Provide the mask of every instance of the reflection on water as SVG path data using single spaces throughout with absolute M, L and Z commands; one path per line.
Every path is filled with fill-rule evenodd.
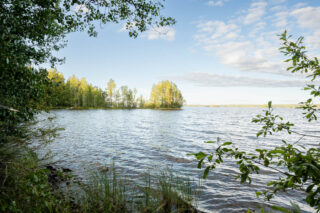
M 280 138 L 285 138 L 289 141 L 295 141 L 299 138 L 294 136 L 280 135 L 258 139 L 254 136 L 260 127 L 250 122 L 253 117 L 261 112 L 262 108 L 221 108 L 187 107 L 182 110 L 171 111 L 165 110 L 82 110 L 76 111 L 60 110 L 52 111 L 50 116 L 55 115 L 54 123 L 66 129 L 45 149 L 53 153 L 53 162 L 61 166 L 70 168 L 77 174 L 81 176 L 86 170 L 94 168 L 103 168 L 113 161 L 128 175 L 136 176 L 150 169 L 172 167 L 175 172 L 194 178 L 202 174 L 196 167 L 197 163 L 192 156 L 186 154 L 205 150 L 209 151 L 213 145 L 202 143 L 208 140 L 215 140 L 218 136 L 224 140 L 231 140 L 244 150 L 254 150 L 259 147 L 268 148 L 281 144 Z M 263 203 L 263 199 L 256 198 L 255 191 L 264 189 L 267 181 L 273 179 L 277 174 L 269 170 L 262 170 L 260 176 L 254 176 L 252 184 L 241 184 L 235 180 L 237 170 L 233 161 L 227 160 L 223 165 L 210 174 L 205 182 L 199 205 L 200 209 L 207 212 L 243 212 L 249 208 L 254 209 Z M 277 109 L 277 112 L 285 118 L 297 124 L 296 128 L 302 131 L 318 131 L 314 123 L 310 124 L 302 119 L 301 111 L 293 109 Z M 303 194 L 291 191 L 277 195 L 272 203 L 281 206 L 290 206 L 290 199 L 298 204 L 304 211 L 313 211 L 302 202 Z M 305 140 L 300 142 L 310 146 L 317 144 L 315 140 Z M 47 125 L 43 122 L 39 122 L 40 126 Z

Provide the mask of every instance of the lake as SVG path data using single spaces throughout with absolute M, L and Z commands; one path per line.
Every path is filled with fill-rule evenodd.
M 300 137 L 295 135 L 278 134 L 267 138 L 255 138 L 260 126 L 250 122 L 253 117 L 262 112 L 263 108 L 234 108 L 186 107 L 181 110 L 151 110 L 147 109 L 125 110 L 54 110 L 50 112 L 50 116 L 57 116 L 52 122 L 57 126 L 65 128 L 53 142 L 37 151 L 41 155 L 50 150 L 53 156 L 52 161 L 57 165 L 72 169 L 76 175 L 82 176 L 87 170 L 103 168 L 113 162 L 126 174 L 134 178 L 149 170 L 170 168 L 178 174 L 197 179 L 203 171 L 196 168 L 197 162 L 192 155 L 188 157 L 187 153 L 212 150 L 215 146 L 214 144 L 207 144 L 203 141 L 214 140 L 219 137 L 224 141 L 231 141 L 242 149 L 247 151 L 259 148 L 270 148 L 281 144 L 281 139 L 285 138 L 290 142 L 296 142 Z M 255 209 L 265 201 L 256 197 L 255 191 L 264 189 L 267 181 L 279 175 L 273 171 L 264 168 L 259 175 L 254 175 L 252 184 L 241 184 L 236 180 L 237 170 L 234 161 L 226 160 L 224 164 L 210 173 L 207 179 L 203 183 L 203 191 L 199 201 L 199 209 L 206 212 L 245 212 L 248 208 Z M 297 125 L 293 128 L 302 132 L 313 134 L 320 129 L 313 123 L 309 123 L 302 118 L 302 111 L 295 109 L 275 109 L 278 114 Z M 311 212 L 314 211 L 303 203 L 304 193 L 289 190 L 285 193 L 281 193 L 270 203 L 285 207 L 290 206 L 290 199 L 299 205 L 304 211 Z M 303 138 L 300 142 L 306 146 L 314 146 L 318 144 L 316 139 Z M 39 126 L 50 125 L 45 121 L 40 121 Z M 48 114 L 40 114 L 38 119 L 42 120 Z

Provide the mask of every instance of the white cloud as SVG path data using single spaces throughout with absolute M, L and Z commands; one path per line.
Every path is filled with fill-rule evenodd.
M 303 87 L 307 82 L 303 80 L 279 80 L 263 78 L 253 78 L 245 76 L 238 76 L 224 75 L 214 74 L 202 72 L 193 72 L 180 76 L 176 76 L 172 78 L 175 80 L 185 81 L 193 83 L 198 86 L 213 87 L 270 87 Z
M 309 29 L 313 30 L 314 29 L 319 29 L 320 27 L 320 7 L 307 7 L 303 8 L 297 9 L 291 12 L 291 15 L 295 17 L 300 27 Z
M 284 29 L 288 24 L 288 20 L 289 16 L 290 15 L 288 11 L 281 11 L 276 13 L 272 16 L 274 16 L 273 23 L 274 26 Z
M 305 36 L 306 40 L 307 48 L 311 50 L 316 50 L 320 48 L 320 7 L 306 7 L 302 8 L 296 9 L 291 12 L 291 14 L 296 20 L 300 28 L 307 29 L 311 32 Z
M 285 70 L 289 64 L 283 62 L 284 60 L 278 49 L 281 44 L 277 35 L 281 34 L 284 29 L 289 29 L 290 34 L 305 35 L 305 42 L 307 49 L 312 51 L 311 55 L 317 55 L 320 45 L 320 7 L 307 7 L 299 8 L 295 5 L 290 8 L 279 3 L 284 2 L 268 1 L 270 3 L 277 4 L 278 8 L 272 7 L 267 9 L 267 4 L 264 0 L 258 2 L 253 2 L 250 7 L 243 16 L 237 19 L 233 19 L 224 21 L 216 20 L 202 21 L 197 24 L 197 32 L 194 37 L 198 44 L 205 51 L 218 57 L 221 63 L 233 68 L 239 71 L 287 75 L 293 75 Z M 304 33 L 300 33 L 293 32 L 298 29 L 304 29 Z M 266 12 L 268 12 L 268 16 L 265 16 Z
M 82 13 L 88 13 L 89 11 L 89 9 L 85 6 L 87 5 L 81 4 L 77 5 L 76 5 L 74 10 L 77 12 Z
M 274 57 L 278 56 L 278 46 L 271 42 L 265 39 L 265 37 L 275 39 L 276 32 L 273 37 L 268 34 L 264 34 L 260 33 L 259 36 L 254 36 L 254 38 L 250 40 L 246 39 L 239 35 L 241 32 L 241 26 L 231 23 L 228 24 L 221 21 L 206 21 L 198 24 L 198 32 L 194 37 L 198 43 L 205 51 L 212 52 L 220 58 L 222 64 L 228 65 L 241 71 L 258 72 L 263 72 L 277 74 L 287 74 L 281 64 L 278 60 L 273 60 Z M 265 25 L 265 23 L 261 22 L 253 29 L 256 30 L 262 29 Z
M 204 45 L 204 49 L 209 50 L 210 50 L 214 49 L 217 44 L 222 42 L 223 41 L 237 38 L 240 31 L 240 28 L 235 24 L 227 24 L 221 21 L 206 21 L 208 22 L 203 22 L 199 23 L 197 27 L 198 29 L 198 34 L 195 35 L 195 39 L 201 44 Z
M 171 41 L 175 40 L 175 34 L 176 34 L 175 30 L 171 27 L 166 26 L 164 27 L 156 27 L 149 30 L 148 30 L 144 36 L 149 40 L 161 39 Z
M 251 24 L 260 20 L 263 15 L 265 14 L 266 10 L 267 3 L 265 2 L 253 2 L 251 5 L 249 11 L 248 9 L 248 14 L 246 16 L 244 20 L 244 24 L 247 25 Z
M 225 2 L 229 1 L 227 0 L 211 0 L 207 2 L 207 5 L 212 6 L 223 6 Z
M 306 45 L 310 51 L 311 50 L 315 51 L 319 49 L 320 49 L 320 30 L 318 30 L 313 33 L 314 34 L 308 35 L 305 37 L 306 41 Z
M 266 22 L 259 22 L 255 24 L 255 26 L 254 24 L 252 29 L 251 31 L 248 35 L 248 36 L 253 38 L 257 37 L 257 34 L 261 33 L 261 32 L 266 26 L 267 25 Z
M 286 0 L 270 0 L 268 1 L 272 4 L 280 4 L 286 2 Z

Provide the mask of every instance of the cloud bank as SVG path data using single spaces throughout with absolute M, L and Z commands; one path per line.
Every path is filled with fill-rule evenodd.
M 283 63 L 283 58 L 278 49 L 281 44 L 277 35 L 281 34 L 287 28 L 289 32 L 299 36 L 303 32 L 308 50 L 314 51 L 320 49 L 320 7 L 308 7 L 303 4 L 294 5 L 290 8 L 282 4 L 286 1 L 281 0 L 277 1 L 271 0 L 269 1 L 258 1 L 252 2 L 249 8 L 241 13 L 237 18 L 226 20 L 211 20 L 199 21 L 197 25 L 197 31 L 194 35 L 194 39 L 199 47 L 206 52 L 217 56 L 221 63 L 237 70 L 244 72 L 250 72 L 287 75 L 293 75 L 286 71 L 288 64 Z
M 254 78 L 243 76 L 237 76 L 225 75 L 213 74 L 201 72 L 192 72 L 184 75 L 178 76 L 174 76 L 173 79 L 175 80 L 189 82 L 195 84 L 196 86 L 213 87 L 273 87 L 271 88 L 278 87 L 302 87 L 307 84 L 305 80 L 280 80 L 270 79 L 258 78 Z

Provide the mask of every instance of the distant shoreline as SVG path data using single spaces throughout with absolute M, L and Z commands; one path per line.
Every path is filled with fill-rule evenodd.
M 119 108 L 101 107 L 50 107 L 49 110 L 96 110 L 100 109 L 105 110 L 130 110 L 143 109 L 160 110 L 182 110 L 182 106 L 181 108 L 153 108 L 149 107 L 141 108 Z
M 230 107 L 247 108 L 266 108 L 269 106 L 266 104 L 227 104 L 225 105 L 185 105 L 182 107 L 211 107 L 215 108 L 224 107 Z M 299 108 L 304 105 L 298 104 L 272 104 L 273 108 Z M 319 108 L 320 106 L 320 104 L 316 104 L 317 108 Z
M 226 107 L 233 108 L 266 108 L 269 106 L 266 104 L 224 104 L 222 105 L 184 105 L 180 108 L 147 108 L 149 107 L 143 108 L 119 108 L 99 107 L 52 107 L 48 109 L 51 110 L 57 110 L 61 109 L 68 110 L 92 110 L 96 109 L 111 110 L 127 110 L 142 109 L 161 110 L 183 110 L 183 107 L 201 107 L 220 108 Z M 302 107 L 304 105 L 298 104 L 273 104 L 272 107 L 275 108 L 293 108 L 293 109 Z M 320 104 L 315 104 L 317 108 L 320 108 Z

